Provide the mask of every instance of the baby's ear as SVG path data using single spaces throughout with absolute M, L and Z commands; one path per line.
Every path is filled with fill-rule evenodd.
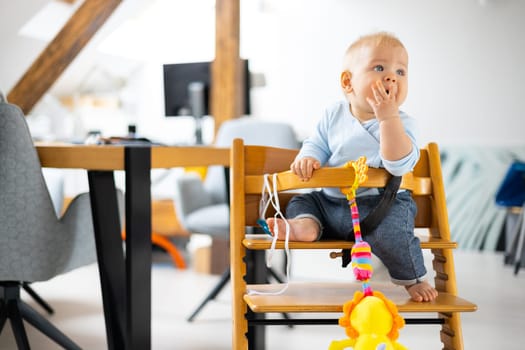
M 342 72 L 340 78 L 340 83 L 344 93 L 351 93 L 353 90 L 351 82 L 352 73 L 350 71 L 346 70 Z

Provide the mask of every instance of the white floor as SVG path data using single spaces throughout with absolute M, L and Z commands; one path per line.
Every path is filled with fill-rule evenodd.
M 499 254 L 456 251 L 455 255 L 458 285 L 460 295 L 478 304 L 478 312 L 462 315 L 465 349 L 489 350 L 525 350 L 525 268 L 515 277 L 512 267 L 503 265 L 503 257 Z M 158 263 L 153 266 L 152 279 L 152 349 L 214 350 L 231 350 L 230 290 L 226 287 L 216 301 L 209 303 L 191 324 L 185 320 L 193 309 L 214 285 L 219 277 L 193 273 L 191 269 L 182 271 L 164 263 Z M 36 283 L 32 286 L 56 311 L 50 318 L 53 323 L 85 349 L 93 350 L 106 348 L 105 334 L 97 267 L 92 265 L 43 283 Z M 267 329 L 267 348 L 271 350 L 290 349 L 326 349 L 331 340 L 346 338 L 343 329 L 337 326 L 296 326 L 293 330 L 280 326 L 272 326 Z M 410 349 L 441 350 L 437 326 L 408 325 L 400 331 L 400 342 Z M 34 349 L 41 350 L 57 349 L 58 346 L 26 324 L 30 343 Z M 8 322 L 0 336 L 0 350 L 17 349 Z M 38 310 L 42 310 L 24 293 L 23 298 Z M 315 273 L 320 273 L 318 266 L 309 270 Z

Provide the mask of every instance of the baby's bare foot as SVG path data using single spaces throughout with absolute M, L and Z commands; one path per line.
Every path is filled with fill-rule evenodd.
M 438 294 L 437 290 L 433 287 L 427 282 L 423 281 L 424 282 L 417 283 L 406 287 L 407 290 L 412 299 L 413 300 L 419 302 L 427 302 L 435 300 Z
M 288 222 L 290 226 L 290 235 L 289 240 L 292 241 L 309 241 L 309 242 L 317 240 L 319 233 L 319 227 L 317 223 L 313 219 L 307 218 L 301 218 L 299 219 L 289 219 Z M 286 234 L 286 225 L 284 220 L 279 218 L 268 218 L 267 223 L 270 230 L 274 235 L 277 230 L 274 224 L 277 224 L 278 230 L 278 240 L 285 240 Z

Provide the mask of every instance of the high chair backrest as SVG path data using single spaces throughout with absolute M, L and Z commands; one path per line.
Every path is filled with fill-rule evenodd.
M 261 313 L 272 312 L 340 312 L 345 301 L 349 299 L 357 287 L 346 284 L 340 288 L 332 284 L 328 287 L 311 282 L 296 289 L 292 282 L 283 294 L 269 296 L 247 293 L 252 286 L 248 285 L 245 278 L 247 273 L 246 262 L 248 250 L 268 250 L 271 246 L 271 240 L 245 236 L 245 226 L 256 226 L 260 216 L 259 209 L 265 176 L 271 186 L 277 186 L 280 208 L 283 212 L 294 191 L 322 187 L 350 187 L 354 180 L 354 170 L 350 168 L 323 168 L 316 170 L 309 182 L 303 182 L 288 170 L 298 151 L 267 147 L 243 145 L 242 140 L 235 139 L 230 153 L 231 175 L 231 214 L 230 247 L 233 297 L 234 349 L 247 349 L 249 336 L 248 325 L 253 321 L 246 318 L 247 312 Z M 447 317 L 439 316 L 439 322 L 444 324 L 443 329 L 454 329 L 454 332 L 443 332 L 445 340 L 452 349 L 462 349 L 461 329 L 458 312 L 475 311 L 475 305 L 456 296 L 456 281 L 452 251 L 457 245 L 450 240 L 444 188 L 441 174 L 439 150 L 436 144 L 432 143 L 421 149 L 421 157 L 413 171 L 403 176 L 400 188 L 411 190 L 418 207 L 416 221 L 422 248 L 431 250 L 434 255 L 435 285 L 440 295 L 433 303 L 419 303 L 410 301 L 405 294 L 394 291 L 386 290 L 386 294 L 395 302 L 401 312 L 430 312 L 447 313 Z M 315 242 L 289 242 L 289 249 L 351 249 L 353 242 L 346 241 L 321 241 Z M 384 187 L 390 177 L 386 170 L 369 168 L 367 181 L 361 187 Z M 276 249 L 286 248 L 283 241 L 277 241 Z M 265 290 L 273 290 L 269 285 L 256 285 Z M 270 207 L 264 218 L 274 215 Z

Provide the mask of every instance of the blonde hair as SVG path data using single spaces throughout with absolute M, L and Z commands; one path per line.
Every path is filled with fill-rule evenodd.
M 393 34 L 388 32 L 383 31 L 381 32 L 377 32 L 361 36 L 348 47 L 343 57 L 343 68 L 348 69 L 351 60 L 356 51 L 364 46 L 368 45 L 374 47 L 384 46 L 399 47 L 406 49 L 402 42 Z

